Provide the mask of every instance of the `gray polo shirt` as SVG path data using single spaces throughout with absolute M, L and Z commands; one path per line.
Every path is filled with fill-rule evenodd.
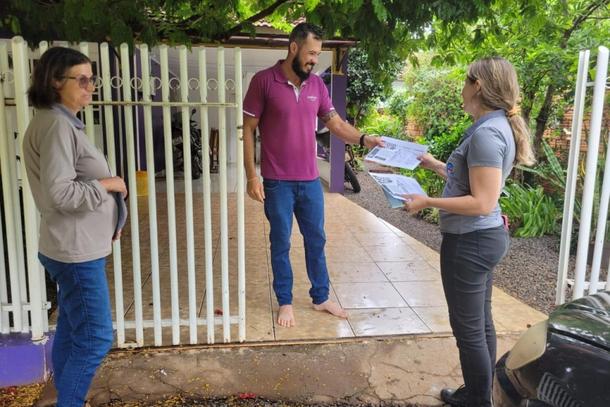
M 460 140 L 458 147 L 454 150 L 447 161 L 447 180 L 442 197 L 457 197 L 471 194 L 469 178 L 469 167 L 493 167 L 502 169 L 502 188 L 505 181 L 513 167 L 515 159 L 515 145 L 513 133 L 507 118 L 503 110 L 498 110 L 486 114 L 470 127 L 466 131 Z M 463 234 L 478 230 L 496 227 L 502 224 L 500 207 L 497 203 L 491 214 L 484 216 L 469 216 L 455 214 L 440 210 L 440 228 L 443 233 Z
M 40 223 L 39 250 L 43 255 L 55 260 L 68 263 L 75 263 L 98 259 L 107 256 L 111 251 L 111 243 L 117 220 L 117 204 L 113 196 L 107 192 L 98 180 L 111 176 L 108 165 L 102 153 L 92 144 L 82 130 L 84 125 L 76 116 L 62 105 L 58 104 L 51 109 L 43 109 L 37 110 L 26 131 L 23 146 L 26 171 L 36 205 L 41 215 Z

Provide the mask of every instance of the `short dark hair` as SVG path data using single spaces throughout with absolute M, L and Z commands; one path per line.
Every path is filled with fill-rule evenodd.
M 73 66 L 92 62 L 89 58 L 80 52 L 67 47 L 51 47 L 40 58 L 35 65 L 30 88 L 28 90 L 28 97 L 31 104 L 37 108 L 49 108 L 54 104 L 60 102 L 60 96 L 52 82 L 61 80 L 68 70 Z
M 307 38 L 311 34 L 313 35 L 314 39 L 322 41 L 324 35 L 324 31 L 320 27 L 313 24 L 308 23 L 300 23 L 294 27 L 289 37 L 289 44 L 293 42 L 297 42 L 297 45 L 301 45 Z

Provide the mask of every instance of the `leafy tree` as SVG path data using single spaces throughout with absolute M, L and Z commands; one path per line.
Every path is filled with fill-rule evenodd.
M 41 40 L 61 39 L 71 41 L 109 41 L 116 44 L 123 42 L 144 42 L 152 45 L 160 41 L 179 43 L 221 42 L 237 33 L 254 33 L 254 23 L 264 19 L 279 28 L 290 31 L 290 23 L 304 17 L 310 22 L 320 25 L 326 29 L 329 37 L 353 38 L 359 40 L 370 57 L 371 67 L 386 60 L 392 50 L 402 57 L 415 48 L 433 19 L 448 22 L 452 25 L 475 20 L 479 16 L 489 11 L 490 0 L 438 0 L 434 1 L 356 0 L 351 1 L 339 0 L 89 0 L 85 2 L 74 0 L 2 0 L 0 4 L 0 28 L 7 34 L 18 34 L 35 43 Z
M 435 68 L 426 64 L 408 71 L 405 79 L 409 95 L 412 99 L 407 108 L 407 115 L 410 119 L 414 119 L 423 129 L 424 144 L 429 145 L 429 152 L 434 156 L 442 161 L 446 161 L 465 130 L 472 122 L 462 109 L 461 91 L 464 79 L 464 67 L 448 68 Z
M 350 49 L 348 64 L 347 108 L 350 116 L 356 124 L 364 112 L 378 99 L 388 94 L 391 90 L 391 83 L 397 75 L 402 67 L 402 63 L 399 58 L 395 55 L 386 62 L 375 69 L 371 69 L 366 51 L 360 48 Z
M 578 60 L 578 50 L 586 48 L 594 48 L 608 41 L 610 30 L 610 0 L 497 0 L 491 6 L 493 12 L 482 17 L 476 24 L 468 25 L 437 23 L 433 24 L 432 34 L 429 38 L 429 46 L 438 52 L 437 61 L 465 64 L 483 56 L 500 55 L 511 61 L 518 71 L 522 90 L 522 113 L 534 130 L 534 146 L 539 156 L 543 156 L 541 148 L 543 134 L 553 114 L 572 99 Z

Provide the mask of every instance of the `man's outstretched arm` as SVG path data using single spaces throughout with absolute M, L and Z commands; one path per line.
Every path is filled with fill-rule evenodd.
M 322 120 L 330 131 L 346 143 L 351 144 L 360 144 L 361 137 L 364 146 L 370 149 L 376 146 L 384 146 L 383 141 L 378 137 L 369 135 L 365 135 L 353 126 L 342 119 L 335 110 L 332 110 L 322 117 Z

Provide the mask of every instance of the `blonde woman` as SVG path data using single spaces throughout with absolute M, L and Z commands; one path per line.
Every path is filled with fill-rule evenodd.
M 495 57 L 478 60 L 469 66 L 462 93 L 464 111 L 473 117 L 474 124 L 468 128 L 445 164 L 428 154 L 420 157 L 422 167 L 433 170 L 447 181 L 441 198 L 436 198 L 419 195 L 406 195 L 405 211 L 414 213 L 428 207 L 440 208 L 440 226 L 443 237 L 441 248 L 441 274 L 452 330 L 457 342 L 464 382 L 464 386 L 457 389 L 442 389 L 441 400 L 453 406 L 484 407 L 491 406 L 492 373 L 496 359 L 496 338 L 491 311 L 491 301 L 493 270 L 507 252 L 509 245 L 509 235 L 502 218 L 498 201 L 503 186 L 515 163 L 530 165 L 534 162 L 528 129 L 518 109 L 519 89 L 516 73 L 512 65 L 503 58 Z

